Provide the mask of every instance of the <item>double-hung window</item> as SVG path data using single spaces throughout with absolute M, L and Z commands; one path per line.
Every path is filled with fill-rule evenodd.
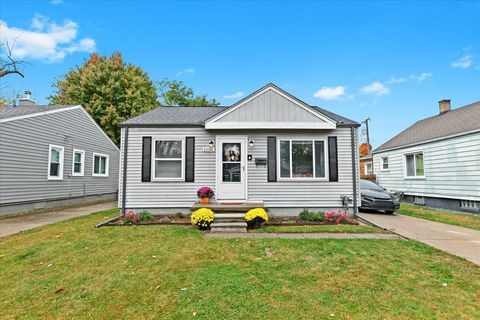
M 92 176 L 101 177 L 108 177 L 109 171 L 109 156 L 107 155 L 95 153 L 93 155 L 93 163 Z
M 389 168 L 388 157 L 381 157 L 381 170 L 388 170 Z
M 181 180 L 184 176 L 184 140 L 176 139 L 166 139 L 155 139 L 153 145 L 153 159 L 152 164 L 153 168 L 153 180 Z
M 279 139 L 279 152 L 280 164 L 279 169 L 280 173 L 279 175 L 281 179 L 290 179 L 294 180 L 311 179 L 325 179 L 327 170 L 326 167 L 326 145 L 324 140 L 292 139 Z
M 79 150 L 75 149 L 73 150 L 72 163 L 72 176 L 83 176 L 84 174 L 85 153 L 83 150 Z
M 405 177 L 408 178 L 424 178 L 424 159 L 423 152 L 414 152 L 416 153 L 405 154 Z
M 373 175 L 373 166 L 371 162 L 367 162 L 369 163 L 365 163 L 365 168 L 364 166 L 365 171 L 365 175 Z
M 48 171 L 48 175 L 47 180 L 63 180 L 63 169 L 64 151 L 64 147 L 60 146 L 53 145 L 49 145 L 49 150 Z

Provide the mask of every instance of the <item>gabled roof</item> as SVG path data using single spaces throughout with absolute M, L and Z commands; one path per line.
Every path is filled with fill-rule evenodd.
M 417 122 L 373 151 L 375 153 L 387 150 L 400 148 L 415 144 L 419 144 L 425 142 L 463 134 L 480 130 L 480 101 L 460 108 L 454 109 L 445 113 L 424 119 Z
M 0 106 L 0 119 L 4 119 L 16 117 L 41 113 L 49 111 L 53 111 L 71 107 L 75 107 L 71 105 L 25 105 L 23 106 Z
M 222 115 L 243 103 L 249 98 L 259 93 L 269 86 L 274 87 L 278 90 L 280 90 L 291 99 L 301 104 L 311 112 L 333 123 L 338 127 L 345 126 L 360 126 L 357 122 L 351 120 L 321 108 L 309 105 L 272 84 L 268 84 L 255 92 L 229 107 L 225 106 L 213 107 L 189 107 L 167 106 L 159 107 L 122 123 L 120 127 L 134 127 L 157 126 L 204 126 L 206 122 L 212 120 L 217 116 Z

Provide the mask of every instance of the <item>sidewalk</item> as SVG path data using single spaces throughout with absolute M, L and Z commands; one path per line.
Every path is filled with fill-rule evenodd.
M 408 216 L 398 215 L 390 215 L 378 213 L 358 213 L 359 216 L 385 229 L 396 233 L 404 237 L 418 241 L 426 244 L 446 252 L 466 259 L 480 266 L 480 231 L 433 221 Z
M 10 235 L 23 231 L 69 219 L 90 214 L 96 212 L 117 208 L 117 201 L 113 202 L 108 202 L 86 206 L 63 209 L 53 209 L 50 211 L 29 214 L 0 219 L 0 237 L 4 237 Z
M 204 233 L 204 238 L 270 238 L 293 239 L 404 239 L 396 234 L 386 234 L 364 233 L 252 233 L 228 233 L 214 232 Z

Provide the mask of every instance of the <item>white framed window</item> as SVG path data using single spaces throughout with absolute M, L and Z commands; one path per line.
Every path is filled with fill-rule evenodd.
M 152 176 L 153 174 L 152 180 L 164 181 L 167 180 L 184 180 L 184 138 L 154 138 L 152 146 Z
M 367 162 L 369 163 L 365 163 L 364 168 L 365 175 L 373 175 L 373 167 L 371 162 Z
M 279 160 L 278 172 L 279 180 L 309 180 L 314 179 L 325 180 L 327 177 L 327 161 L 326 144 L 325 140 L 315 139 L 279 139 L 278 144 L 278 154 L 277 156 Z
M 75 149 L 73 149 L 72 160 L 72 176 L 84 176 L 85 153 L 85 151 L 76 149 Z
M 386 157 L 381 157 L 381 170 L 383 171 L 387 171 L 389 168 L 388 156 L 384 156 Z
M 48 171 L 47 180 L 63 180 L 64 152 L 64 147 L 55 145 L 49 145 Z
M 423 151 L 418 151 L 420 152 L 409 153 L 404 155 L 405 163 L 404 174 L 405 172 L 405 178 L 412 178 L 410 179 L 420 178 L 420 179 L 425 177 L 424 166 L 424 156 Z
M 93 154 L 92 175 L 92 176 L 99 177 L 108 177 L 109 173 L 109 156 L 104 154 L 94 153 Z
M 476 201 L 468 200 L 461 200 L 460 202 L 460 206 L 461 208 L 470 209 L 474 209 L 472 210 L 478 209 L 478 206 Z

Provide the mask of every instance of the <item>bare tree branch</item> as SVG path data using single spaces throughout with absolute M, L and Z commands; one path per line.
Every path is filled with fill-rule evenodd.
M 5 51 L 5 54 L 0 55 L 0 78 L 10 74 L 16 74 L 24 78 L 24 74 L 19 70 L 19 67 L 25 64 L 25 61 L 17 60 L 13 59 L 12 51 L 14 44 L 10 46 L 7 40 L 1 40 L 0 45 L 0 50 L 1 52 Z

